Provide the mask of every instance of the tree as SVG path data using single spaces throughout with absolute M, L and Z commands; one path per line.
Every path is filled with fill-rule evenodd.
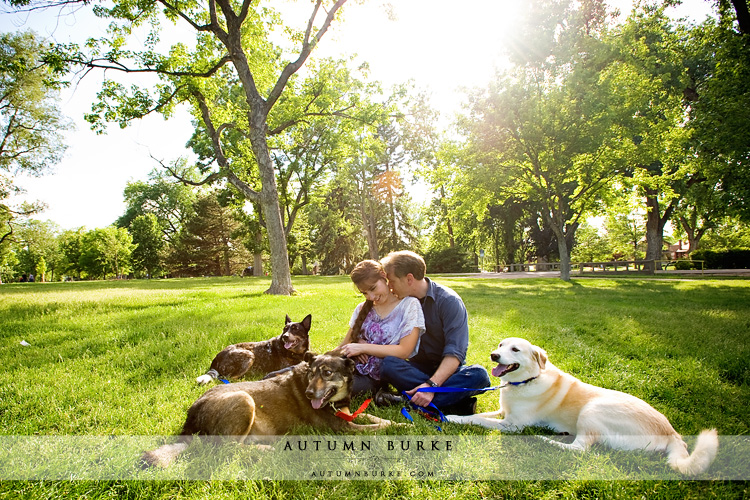
M 185 222 L 192 214 L 195 197 L 194 189 L 172 179 L 160 170 L 154 170 L 149 175 L 148 182 L 136 181 L 128 182 L 123 193 L 126 205 L 126 211 L 117 221 L 116 226 L 129 228 L 137 217 L 153 214 L 165 241 L 173 245 Z M 183 175 L 188 175 L 183 169 Z
M 13 194 L 21 193 L 14 182 L 14 176 L 20 173 L 37 176 L 41 175 L 60 160 L 65 150 L 61 132 L 71 125 L 61 116 L 57 107 L 57 92 L 62 86 L 41 59 L 44 49 L 43 43 L 31 32 L 15 33 L 4 33 L 0 35 L 0 225 L 0 246 L 13 232 L 18 216 L 29 216 L 42 210 L 41 204 L 27 205 L 21 208 L 8 205 L 5 201 Z
M 538 48 L 516 56 L 520 63 L 490 86 L 484 94 L 474 96 L 467 125 L 477 162 L 472 166 L 474 185 L 493 177 L 501 200 L 513 197 L 538 204 L 545 230 L 551 231 L 556 239 L 563 280 L 570 280 L 570 250 L 576 230 L 584 215 L 596 208 L 604 190 L 618 173 L 618 165 L 612 151 L 610 117 L 607 113 L 607 89 L 599 86 L 599 72 L 607 54 L 597 38 L 605 27 L 605 16 L 590 7 L 598 2 L 584 2 L 577 10 L 569 2 L 553 2 L 532 26 L 540 33 L 533 39 Z
M 235 237 L 239 224 L 229 209 L 221 205 L 216 192 L 210 192 L 196 200 L 194 215 L 187 222 L 168 260 L 178 273 L 193 276 L 211 275 L 216 276 L 227 276 L 240 271 L 245 268 L 248 257 L 242 251 L 242 245 Z
M 130 269 L 130 260 L 134 246 L 131 236 L 126 229 L 111 226 L 103 229 L 94 229 L 83 234 L 81 241 L 81 251 L 79 262 L 81 269 L 91 277 L 105 279 L 109 273 L 116 278 L 120 277 L 128 273 Z
M 18 261 L 19 274 L 33 274 L 38 275 L 38 268 L 43 267 L 45 272 L 50 270 L 48 281 L 55 280 L 55 272 L 60 270 L 61 257 L 57 237 L 60 228 L 52 221 L 40 221 L 32 219 L 19 221 L 13 240 Z M 36 281 L 42 281 L 43 276 L 37 276 Z M 40 266 L 41 261 L 44 265 Z
M 77 229 L 64 231 L 58 238 L 58 242 L 62 258 L 62 272 L 74 274 L 76 278 L 81 279 L 83 270 L 81 263 L 81 256 L 83 252 L 83 243 L 84 237 L 86 230 L 82 227 Z
M 742 34 L 736 32 L 732 18 L 722 9 L 719 23 L 712 19 L 690 30 L 686 49 L 689 80 L 684 93 L 689 120 L 686 127 L 691 131 L 692 150 L 701 163 L 701 170 L 708 184 L 722 199 L 722 203 L 730 214 L 750 222 L 750 204 L 746 203 L 750 196 L 750 140 L 750 36 L 747 27 Z
M 136 245 L 132 252 L 132 261 L 134 271 L 144 273 L 147 277 L 152 278 L 161 272 L 162 264 L 162 254 L 165 244 L 160 226 L 156 216 L 152 213 L 137 216 L 132 222 L 129 231 L 132 235 L 133 243 Z
M 349 273 L 365 252 L 362 242 L 362 227 L 358 212 L 351 201 L 351 195 L 354 191 L 347 176 L 341 173 L 332 180 L 324 189 L 320 196 L 316 198 L 311 206 L 310 214 L 311 230 L 311 239 L 314 243 L 314 251 L 320 261 L 320 270 L 322 274 L 331 275 Z
M 692 185 L 705 180 L 699 169 L 699 165 L 689 147 L 691 132 L 686 126 L 687 114 L 683 99 L 688 83 L 685 60 L 687 54 L 681 41 L 682 31 L 680 27 L 675 28 L 662 7 L 643 5 L 633 11 L 625 24 L 615 31 L 612 42 L 615 53 L 614 61 L 603 72 L 602 81 L 612 88 L 612 106 L 618 132 L 619 153 L 628 167 L 623 170 L 627 182 L 636 188 L 645 201 L 646 215 L 646 260 L 657 262 L 662 259 L 664 228 L 671 218 L 680 199 Z
M 97 15 L 111 20 L 109 37 L 89 41 L 87 54 L 72 46 L 61 46 L 47 59 L 59 67 L 75 66 L 141 74 L 148 73 L 159 76 L 161 82 L 152 90 L 132 87 L 130 91 L 118 82 L 105 80 L 98 102 L 89 118 L 96 127 L 102 127 L 104 120 L 126 124 L 151 112 L 169 114 L 177 103 L 188 102 L 209 138 L 216 167 L 203 181 L 225 179 L 250 201 L 260 205 L 268 234 L 272 268 L 272 281 L 267 293 L 288 295 L 293 292 L 274 164 L 269 149 L 268 136 L 273 127 L 271 113 L 284 98 L 283 92 L 292 78 L 305 63 L 347 0 L 326 1 L 316 0 L 304 29 L 297 31 L 280 27 L 277 15 L 270 9 L 253 5 L 251 0 L 235 3 L 224 0 L 210 0 L 206 3 L 176 3 L 166 0 L 136 2 L 117 0 L 111 5 L 97 5 L 94 10 Z M 173 45 L 167 53 L 158 53 L 159 27 L 164 22 L 186 26 L 195 31 L 196 41 L 193 50 L 181 43 Z M 233 130 L 243 136 L 247 155 L 241 161 L 236 161 L 224 155 L 225 137 Z M 270 41 L 270 32 L 279 27 L 299 48 L 290 61 L 285 61 L 285 47 L 276 47 Z M 149 29 L 143 50 L 127 50 L 126 41 L 137 29 Z M 241 176 L 252 163 L 258 167 L 259 190 L 244 181 Z M 242 94 L 241 108 L 227 108 L 227 91 Z M 297 123 L 305 117 L 305 108 L 298 109 L 285 123 Z M 60 5 L 55 0 L 41 0 L 31 5 Z

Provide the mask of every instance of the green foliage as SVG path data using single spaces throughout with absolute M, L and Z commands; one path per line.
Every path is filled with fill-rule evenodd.
M 132 237 L 125 228 L 118 228 L 111 226 L 103 229 L 94 229 L 82 235 L 81 244 L 81 253 L 79 259 L 79 267 L 91 277 L 105 279 L 109 275 L 116 278 L 128 274 L 130 270 L 132 252 L 135 246 L 132 241 Z
M 167 263 L 175 276 L 225 276 L 241 273 L 250 262 L 249 256 L 240 242 L 236 240 L 236 234 L 239 228 L 239 224 L 231 209 L 221 204 L 216 192 L 202 194 L 196 201 L 193 214 L 186 222 L 167 259 Z
M 750 249 L 731 249 L 722 251 L 704 250 L 698 250 L 691 253 L 691 258 L 695 260 L 703 260 L 705 269 L 750 269 Z
M 132 253 L 132 259 L 133 269 L 136 273 L 150 277 L 156 277 L 163 273 L 162 268 L 163 252 L 165 244 L 160 226 L 156 216 L 152 213 L 144 215 L 140 215 L 135 218 L 132 223 L 129 230 L 132 236 L 135 247 Z
M 15 175 L 21 174 L 40 176 L 46 172 L 61 159 L 66 148 L 61 132 L 71 126 L 60 114 L 57 101 L 59 89 L 62 85 L 41 59 L 46 46 L 32 31 L 20 33 L 0 33 L 0 138 L 0 232 L 0 259 L 8 250 L 7 241 L 13 233 L 19 219 L 41 211 L 44 205 L 23 203 L 20 207 L 11 206 L 4 201 L 12 195 L 19 194 L 23 191 L 14 182 Z
M 595 262 L 610 261 L 612 258 L 612 251 L 606 236 L 601 235 L 598 228 L 587 224 L 582 224 L 576 232 L 576 243 L 571 258 L 573 262 Z
M 693 146 L 697 154 L 705 162 L 704 171 L 711 186 L 715 186 L 717 193 L 722 195 L 725 208 L 733 215 L 741 215 L 746 221 L 750 216 L 746 201 L 750 186 L 747 164 L 750 146 L 747 139 L 750 135 L 750 45 L 747 41 L 747 34 L 741 35 L 736 32 L 733 20 L 724 18 L 719 22 L 710 18 L 698 27 L 690 31 L 687 43 L 690 58 L 687 62 L 691 80 L 687 95 L 690 102 L 688 127 L 693 133 Z
M 453 273 L 476 272 L 477 270 L 469 254 L 457 247 L 438 250 L 432 250 L 426 253 L 424 257 L 428 273 Z
M 166 242 L 173 243 L 186 220 L 193 212 L 193 206 L 196 196 L 194 189 L 176 181 L 168 176 L 166 172 L 159 170 L 154 170 L 149 174 L 148 181 L 136 181 L 128 182 L 123 193 L 126 205 L 126 211 L 117 221 L 117 227 L 130 227 L 133 221 L 139 216 L 153 214 L 156 218 L 157 222 Z M 184 166 L 184 162 L 179 161 L 172 167 L 179 170 L 180 174 L 189 178 L 196 174 Z
M 22 33 L 4 33 L 0 35 L 0 129 L 3 139 L 0 149 L 0 174 L 22 172 L 38 176 L 60 160 L 66 148 L 60 132 L 70 126 L 61 116 L 57 107 L 57 91 L 61 85 L 39 58 L 46 47 L 32 31 Z

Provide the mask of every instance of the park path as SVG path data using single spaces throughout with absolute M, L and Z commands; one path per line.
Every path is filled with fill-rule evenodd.
M 670 278 L 703 277 L 739 277 L 750 278 L 750 269 L 720 269 L 716 270 L 685 270 L 681 271 L 671 270 L 663 270 L 654 272 L 656 277 Z M 462 278 L 505 279 L 542 278 L 560 278 L 560 271 L 539 271 L 537 272 L 505 272 L 501 273 L 493 272 L 487 272 L 463 274 L 451 275 L 449 276 Z M 577 278 L 608 277 L 619 275 L 636 274 L 627 272 L 613 273 L 593 273 L 589 272 L 582 276 L 572 272 L 571 278 Z

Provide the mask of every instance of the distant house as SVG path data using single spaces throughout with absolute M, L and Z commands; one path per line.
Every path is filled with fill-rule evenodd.
M 679 240 L 676 244 L 670 245 L 664 253 L 665 258 L 669 260 L 675 260 L 687 258 L 687 255 L 690 250 L 689 243 L 688 241 Z

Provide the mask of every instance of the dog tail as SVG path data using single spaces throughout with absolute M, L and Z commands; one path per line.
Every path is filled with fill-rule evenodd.
M 681 439 L 675 438 L 672 443 L 668 451 L 668 463 L 672 468 L 685 475 L 694 476 L 706 471 L 716 457 L 719 443 L 716 429 L 702 431 L 697 438 L 695 446 L 692 454 L 688 454 L 685 443 Z
M 187 449 L 193 437 L 188 435 L 182 435 L 174 444 L 166 444 L 154 450 L 144 452 L 140 458 L 141 463 L 144 468 L 151 467 L 167 467 L 176 459 L 178 455 Z
M 218 380 L 219 374 L 215 369 L 211 369 L 205 374 L 201 376 L 197 377 L 196 382 L 201 385 L 207 384 L 214 380 Z

